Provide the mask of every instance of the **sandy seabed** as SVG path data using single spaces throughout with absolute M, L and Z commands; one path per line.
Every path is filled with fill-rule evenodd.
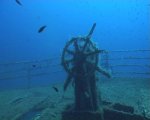
M 74 95 L 73 88 L 74 87 L 70 86 L 69 87 L 63 98 L 62 99 L 63 91 L 62 93 L 63 83 L 55 84 L 54 84 L 44 87 L 40 87 L 25 89 L 19 89 L 3 91 L 0 91 L 0 120 L 61 120 L 61 114 L 64 109 L 68 104 L 72 104 L 74 101 Z M 112 78 L 114 79 L 109 79 L 98 81 L 97 85 L 100 91 L 103 100 L 115 103 L 119 103 L 125 105 L 133 106 L 135 110 L 135 113 L 140 114 L 144 114 L 148 117 L 150 118 L 150 79 L 136 78 Z M 53 85 L 54 86 L 58 88 L 58 92 L 57 92 L 53 89 Z

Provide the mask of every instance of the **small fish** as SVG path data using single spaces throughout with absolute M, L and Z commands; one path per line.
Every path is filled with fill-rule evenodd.
M 40 33 L 44 31 L 44 29 L 48 26 L 45 25 L 39 28 L 38 33 Z
M 23 98 L 17 98 L 12 101 L 11 100 L 11 104 L 14 104 L 22 102 Z
M 32 67 L 35 68 L 37 66 L 33 64 Z
M 23 6 L 21 2 L 18 0 L 16 0 L 16 3 L 21 6 Z
M 54 86 L 53 85 L 53 89 L 57 92 L 59 92 L 58 88 Z

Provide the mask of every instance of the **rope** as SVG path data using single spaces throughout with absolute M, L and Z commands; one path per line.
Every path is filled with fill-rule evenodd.
M 46 75 L 56 74 L 60 72 L 63 72 L 63 70 L 59 70 L 59 71 L 48 72 L 38 73 L 35 74 L 31 73 L 30 74 L 29 76 L 28 73 L 24 74 L 25 75 L 11 76 L 7 76 L 9 75 L 2 77 L 0 77 L 0 80 L 8 80 L 13 79 L 24 78 L 28 78 L 30 76 L 31 77 L 35 77 L 39 76 Z
M 48 59 L 41 60 L 27 61 L 15 62 L 5 63 L 1 63 L 0 66 L 10 65 L 17 64 L 25 64 L 34 63 L 47 62 L 45 61 L 50 62 L 52 62 L 52 60 L 56 60 L 57 58 L 57 60 L 61 58 L 60 56 L 54 56 L 56 57 L 52 57 Z M 108 53 L 113 52 L 139 52 L 137 51 L 142 52 L 148 52 L 146 51 L 150 52 L 150 50 L 115 50 L 113 51 L 107 51 Z M 136 57 L 128 56 L 130 57 L 116 58 L 108 59 L 110 60 L 125 59 L 150 59 L 150 57 L 145 58 L 143 57 Z
M 147 50 L 145 49 L 146 50 L 138 49 L 136 50 L 117 50 L 107 51 L 110 52 L 150 52 L 150 50 L 148 48 Z
M 37 67 L 33 67 L 33 65 L 35 65 L 35 64 L 33 64 L 27 66 L 17 69 L 17 68 L 13 70 L 6 70 L 5 72 L 5 70 L 2 72 L 0 72 L 0 76 L 2 74 L 8 74 L 6 73 L 10 74 L 8 73 L 14 73 L 22 71 L 32 71 L 45 68 L 46 69 L 47 68 L 51 68 L 60 66 L 62 64 L 56 64 L 44 65 L 38 64 L 37 66 L 37 63 L 36 66 Z
M 54 69 L 54 67 L 58 67 L 62 65 L 60 63 L 56 63 L 54 64 L 55 61 L 60 61 L 57 59 L 60 59 L 60 56 L 56 56 L 48 59 L 42 60 L 29 61 L 25 61 L 9 63 L 0 64 L 0 80 L 5 79 L 3 78 L 9 79 L 19 77 L 15 74 L 20 73 L 27 72 L 27 71 L 36 72 L 36 70 L 41 71 L 39 70 L 43 71 L 43 69 L 46 69 L 46 71 L 32 75 L 31 73 L 31 76 L 42 75 L 47 74 L 51 74 L 55 73 L 53 71 L 47 72 L 47 69 Z M 139 60 L 141 59 L 150 60 L 150 57 L 135 57 L 131 56 L 127 57 L 113 58 L 109 58 L 108 53 L 113 52 L 145 52 L 149 52 L 150 50 L 120 50 L 116 51 L 108 51 L 106 55 L 106 52 L 101 60 L 105 60 L 104 61 L 100 61 L 102 64 L 103 62 L 105 63 L 104 65 L 107 69 L 111 67 L 113 68 L 118 67 L 146 67 L 150 68 L 150 65 L 148 64 L 141 65 L 131 64 L 123 64 L 109 65 L 110 60 L 124 60 L 129 59 L 133 60 L 135 59 Z M 149 72 L 140 73 L 138 72 L 117 72 L 113 74 L 123 74 L 127 73 L 138 74 L 145 74 L 149 75 Z M 22 75 L 23 77 L 27 77 L 26 73 L 24 76 Z M 14 65 L 15 66 L 16 64 L 16 69 L 15 69 Z M 7 75 L 12 75 L 10 77 Z M 12 76 L 13 74 L 15 75 L 13 76 Z M 63 71 L 62 69 L 61 72 Z M 17 66 L 18 65 L 20 66 Z M 20 76 L 21 78 L 21 75 Z M 7 77 L 4 77 L 5 76 Z
M 150 68 L 150 65 L 141 65 L 129 64 L 119 64 L 117 65 L 113 65 L 110 67 L 123 67 L 121 66 L 126 67 L 146 67 Z
M 111 58 L 108 60 L 120 60 L 133 59 L 133 60 L 138 59 L 140 60 L 141 59 L 149 60 L 150 58 L 148 57 L 143 58 L 145 57 L 133 57 L 129 56 L 129 57 L 116 58 Z M 104 57 L 102 60 L 106 60 Z
M 113 74 L 143 74 L 150 75 L 150 72 L 113 72 Z

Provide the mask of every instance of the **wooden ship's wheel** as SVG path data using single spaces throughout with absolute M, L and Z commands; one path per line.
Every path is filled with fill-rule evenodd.
M 65 91 L 68 85 L 74 77 L 77 74 L 83 76 L 89 75 L 89 74 L 94 72 L 95 70 L 99 70 L 98 65 L 99 58 L 99 54 L 100 52 L 104 52 L 104 50 L 100 50 L 95 46 L 97 45 L 93 43 L 91 39 L 91 36 L 93 32 L 96 25 L 96 23 L 95 23 L 89 33 L 86 37 L 75 37 L 71 39 L 71 40 L 67 42 L 63 50 L 62 57 L 62 64 L 65 70 L 68 74 L 68 77 L 66 81 L 64 87 L 64 89 Z M 87 67 L 87 64 L 91 65 L 90 69 L 87 70 L 86 65 Z
M 73 38 L 68 42 L 67 43 L 63 51 L 62 58 L 62 64 L 64 68 L 68 73 L 72 73 L 73 68 L 74 70 L 75 65 L 84 64 L 82 63 L 89 62 L 93 62 L 91 63 L 95 66 L 97 66 L 98 62 L 98 54 L 96 54 L 100 52 L 94 43 L 90 40 L 91 34 L 92 34 L 94 29 L 96 25 L 97 24 L 94 24 L 92 29 L 90 33 L 87 37 L 79 37 Z
M 87 62 L 90 62 L 92 61 L 92 64 L 95 66 L 97 66 L 98 62 L 98 55 L 99 51 L 96 47 L 91 41 L 88 37 L 75 37 L 77 38 L 72 38 L 66 45 L 63 52 L 62 57 L 62 63 L 65 69 L 68 73 L 71 73 L 75 66 L 75 65 L 80 64 Z M 90 58 L 90 61 L 89 60 Z
M 92 28 L 89 33 L 86 37 L 77 37 L 73 38 L 68 42 L 66 44 L 63 50 L 62 57 L 62 64 L 65 70 L 68 74 L 67 80 L 65 81 L 64 88 L 64 92 L 67 88 L 72 79 L 74 82 L 75 101 L 74 108 L 71 110 L 76 111 L 82 113 L 82 111 L 96 111 L 99 109 L 98 102 L 97 90 L 96 86 L 95 71 L 97 70 L 99 71 L 100 70 L 98 66 L 99 57 L 99 53 L 104 51 L 98 49 L 91 39 L 91 36 L 95 28 L 96 24 L 93 24 Z M 102 115 L 100 112 L 100 116 Z

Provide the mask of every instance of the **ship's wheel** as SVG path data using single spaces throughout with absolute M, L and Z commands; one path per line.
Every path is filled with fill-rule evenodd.
M 92 64 L 93 66 L 93 68 L 97 66 L 98 62 L 98 53 L 100 52 L 94 43 L 87 37 L 75 37 L 77 38 L 72 38 L 66 45 L 63 51 L 62 58 L 62 64 L 65 70 L 70 74 L 73 72 L 74 68 L 86 63 Z M 92 72 L 95 69 L 92 69 L 87 72 Z M 89 73 L 85 73 L 87 74 Z
M 62 64 L 65 70 L 68 74 L 68 77 L 66 81 L 65 80 L 64 89 L 65 91 L 68 85 L 71 81 L 72 78 L 76 75 L 86 76 L 92 73 L 97 70 L 98 66 L 99 57 L 98 57 L 100 52 L 103 52 L 103 50 L 99 50 L 94 43 L 90 39 L 96 25 L 97 24 L 93 24 L 93 26 L 89 33 L 86 37 L 77 37 L 73 38 L 69 41 L 66 44 L 63 50 L 62 57 Z

